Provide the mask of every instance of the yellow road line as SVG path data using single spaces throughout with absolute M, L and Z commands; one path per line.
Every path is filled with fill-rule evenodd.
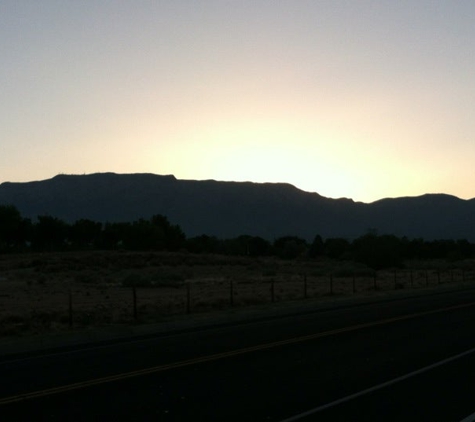
M 429 311 L 420 312 L 356 325 L 303 336 L 230 351 L 176 362 L 124 373 L 61 386 L 7 397 L 0 399 L 0 405 L 3 405 L 20 401 L 48 396 L 74 390 L 145 375 L 207 362 L 213 361 L 244 354 L 311 340 L 332 335 L 353 331 L 371 327 L 379 326 L 423 316 L 474 306 L 475 302 L 471 302 L 465 304 L 452 306 Z

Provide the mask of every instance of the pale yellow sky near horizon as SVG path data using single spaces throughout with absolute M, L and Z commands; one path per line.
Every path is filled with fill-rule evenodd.
M 334 198 L 346 197 L 367 203 L 386 197 L 413 196 L 428 193 L 446 193 L 466 199 L 475 197 L 475 120 L 473 114 L 475 103 L 475 3 L 470 1 L 389 0 L 255 1 L 99 1 L 68 2 L 49 0 L 39 2 L 6 0 L 0 4 L 0 96 L 0 181 L 18 182 L 47 179 L 60 173 L 77 174 L 103 172 L 172 174 L 179 179 L 279 182 L 290 183 L 303 190 Z

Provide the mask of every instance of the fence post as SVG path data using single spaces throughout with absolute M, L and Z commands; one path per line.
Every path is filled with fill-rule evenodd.
M 138 317 L 137 306 L 137 299 L 136 286 L 133 286 L 132 290 L 133 296 L 133 313 L 134 321 L 136 321 Z
M 275 281 L 273 278 L 271 281 L 271 302 L 274 303 L 275 301 Z
M 426 283 L 426 288 L 428 285 L 428 272 L 426 269 L 425 273 Z
M 397 270 L 394 270 L 394 290 L 397 290 Z
M 308 274 L 304 273 L 304 299 L 307 299 L 307 275 Z
M 377 288 L 377 274 L 375 270 L 373 274 L 374 289 L 376 292 Z
M 187 283 L 186 284 L 186 313 L 189 314 L 191 313 L 191 286 L 189 282 Z
M 439 286 L 440 282 L 440 270 L 437 270 L 437 283 Z
M 234 306 L 234 289 L 233 280 L 231 277 L 230 282 L 230 305 L 233 306 Z
M 69 289 L 68 296 L 68 319 L 69 327 L 71 328 L 73 325 L 73 314 L 72 297 L 72 293 L 71 289 Z
M 330 295 L 333 295 L 333 275 L 331 272 L 330 277 Z
M 353 294 L 357 293 L 356 292 L 356 279 L 354 271 L 352 275 L 353 287 Z
M 413 273 L 411 269 L 410 271 L 410 278 L 411 288 L 413 288 Z

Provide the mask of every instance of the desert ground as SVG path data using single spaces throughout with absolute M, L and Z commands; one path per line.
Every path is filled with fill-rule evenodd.
M 435 261 L 406 263 L 405 268 L 376 271 L 350 261 L 333 261 L 323 258 L 313 259 L 281 260 L 271 257 L 260 258 L 161 252 L 92 251 L 36 254 L 0 255 L 0 336 L 19 336 L 76 329 L 87 327 L 117 324 L 143 324 L 162 321 L 172 315 L 201 313 L 268 303 L 281 303 L 298 300 L 365 295 L 404 289 L 421 289 L 449 283 L 475 282 L 475 261 L 464 261 L 452 263 Z

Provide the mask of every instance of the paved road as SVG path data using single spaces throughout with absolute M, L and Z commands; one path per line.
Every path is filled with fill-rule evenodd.
M 0 363 L 0 416 L 2 421 L 89 421 L 93 420 L 156 421 L 412 421 L 460 421 L 475 412 L 475 289 L 387 301 L 232 325 L 124 341 L 112 344 L 91 345 L 76 349 L 5 358 Z

